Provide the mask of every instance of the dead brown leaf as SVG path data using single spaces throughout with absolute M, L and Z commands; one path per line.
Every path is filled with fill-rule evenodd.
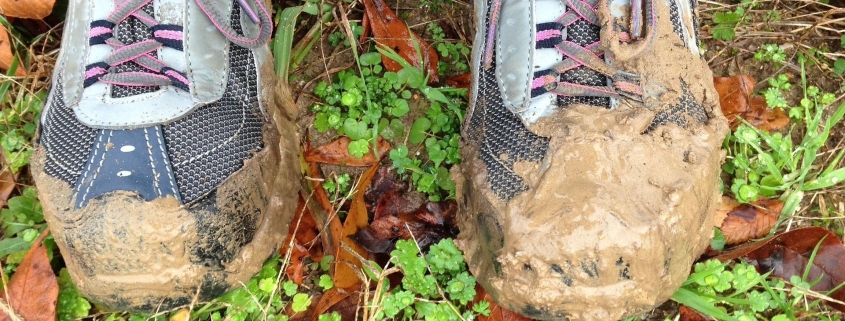
M 412 65 L 426 71 L 430 84 L 438 83 L 438 56 L 428 43 L 415 33 L 410 31 L 409 27 L 391 10 L 383 0 L 364 0 L 366 14 L 373 35 L 377 43 L 388 47 L 396 52 Z M 400 64 L 382 55 L 383 64 L 388 71 L 398 71 L 403 68 Z M 422 54 L 422 60 L 419 56 L 418 52 Z M 424 63 L 420 67 L 420 61 Z
M 311 162 L 329 164 L 358 167 L 371 166 L 379 162 L 381 155 L 385 155 L 390 149 L 390 144 L 379 135 L 377 142 L 378 158 L 373 152 L 371 147 L 369 152 L 360 158 L 350 155 L 348 151 L 348 145 L 352 142 L 350 138 L 344 136 L 328 144 L 306 151 L 304 158 L 307 162 Z
M 725 237 L 728 245 L 741 243 L 756 238 L 762 237 L 768 234 L 777 221 L 784 204 L 782 201 L 770 199 L 762 199 L 750 204 L 743 204 L 739 205 L 730 211 L 721 226 L 721 230 Z
M 42 19 L 48 16 L 52 11 L 55 1 L 56 0 L 0 0 L 0 13 L 7 17 L 11 17 L 31 19 Z
M 52 269 L 43 240 L 49 234 L 49 230 L 45 230 L 39 237 L 24 257 L 10 281 L 6 290 L 0 296 L 8 302 L 14 312 L 24 320 L 31 321 L 52 321 L 56 319 L 56 306 L 59 290 L 55 274 Z M 0 310 L 0 319 L 7 320 L 12 319 Z
M 731 197 L 722 195 L 720 203 L 716 210 L 714 217 L 714 227 L 721 227 L 727 216 L 733 209 L 740 205 L 738 201 Z
M 5 207 L 9 198 L 15 189 L 16 185 L 16 176 L 9 171 L 5 171 L 0 174 L 0 208 Z
M 311 320 L 313 321 L 318 319 L 320 315 L 332 312 L 337 312 L 341 315 L 341 320 L 355 320 L 355 313 L 358 307 L 358 299 L 360 287 L 354 287 L 350 289 L 346 289 L 338 287 L 333 287 L 322 295 L 314 308 L 311 315 Z
M 466 73 L 458 75 L 446 79 L 446 83 L 451 86 L 457 88 L 462 88 L 469 89 L 471 85 L 471 73 Z
M 8 71 L 13 61 L 14 57 L 11 48 L 11 42 L 7 31 L 4 26 L 0 25 L 0 70 L 4 71 Z M 21 77 L 27 75 L 23 67 L 19 64 L 15 72 L 15 76 Z M 14 1 L 12 0 L 6 0 L 4 1 Z M 0 0 L 0 3 L 2 3 L 3 0 Z M 0 5 L 1 9 L 3 5 Z
M 325 253 L 335 253 L 340 247 L 341 236 L 343 226 L 327 193 L 320 182 L 322 176 L 320 171 L 319 166 L 316 162 L 306 162 L 308 166 L 308 173 L 312 179 L 310 187 L 313 192 L 313 196 L 321 208 L 322 212 L 318 209 L 313 209 L 313 215 L 323 241 L 323 249 Z M 306 143 L 304 149 L 304 154 L 308 154 L 311 149 L 309 138 L 306 137 Z M 325 229 L 326 225 L 329 229 Z
M 285 271 L 288 278 L 300 286 L 303 280 L 304 264 L 303 259 L 310 258 L 314 261 L 320 261 L 323 255 L 320 239 L 318 238 L 319 230 L 311 212 L 305 204 L 304 199 L 300 196 L 296 212 L 292 222 L 289 227 L 289 231 L 287 239 L 280 250 L 280 255 L 284 256 L 290 250 L 291 254 L 288 266 Z
M 764 98 L 756 95 L 751 95 L 756 81 L 752 77 L 745 75 L 730 77 L 714 77 L 714 83 L 715 87 L 720 97 L 720 104 L 724 115 L 728 118 L 731 129 L 735 129 L 741 122 L 738 117 L 744 119 L 754 126 L 762 130 L 769 131 L 779 130 L 785 128 L 789 123 L 789 118 L 782 110 L 776 109 L 768 108 Z
M 740 246 L 717 257 L 722 262 L 742 257 L 757 268 L 760 273 L 772 272 L 772 276 L 787 280 L 794 276 L 803 276 L 809 264 L 808 282 L 819 280 L 812 288 L 815 291 L 824 293 L 833 289 L 845 282 L 845 247 L 835 234 L 823 228 L 817 227 L 810 227 L 790 231 L 765 240 Z M 834 299 L 845 302 L 845 288 L 841 288 L 828 295 Z M 835 309 L 845 312 L 845 306 L 838 304 L 826 302 Z M 814 261 L 809 260 L 815 248 L 818 248 Z
M 704 316 L 695 310 L 684 305 L 680 305 L 679 311 L 680 321 L 709 321 Z
M 454 223 L 454 216 L 458 205 L 452 200 L 437 203 L 427 202 L 416 202 L 404 193 L 388 191 L 381 198 L 376 207 L 373 222 L 367 227 L 357 232 L 354 238 L 356 242 L 372 253 L 388 253 L 394 249 L 396 240 L 414 238 L 420 247 L 424 248 L 441 240 L 448 237 L 454 237 L 457 233 Z
M 341 235 L 343 244 L 344 243 L 362 257 L 367 257 L 369 254 L 366 250 L 355 242 L 352 238 L 360 229 L 367 227 L 369 220 L 369 215 L 367 210 L 365 196 L 368 185 L 369 186 L 379 167 L 377 161 L 371 168 L 364 172 L 358 182 L 357 188 L 353 197 L 347 218 L 346 218 Z M 351 253 L 342 247 L 337 250 L 337 263 L 333 279 L 336 287 L 343 288 L 351 288 L 362 283 L 355 270 L 360 268 L 361 262 Z
M 469 309 L 480 301 L 485 300 L 490 303 L 489 310 L 492 312 L 487 316 L 480 315 L 477 319 L 479 321 L 529 321 L 533 320 L 514 312 L 507 310 L 496 304 L 492 297 L 484 289 L 481 285 L 476 285 L 476 294 L 473 301 L 470 304 Z

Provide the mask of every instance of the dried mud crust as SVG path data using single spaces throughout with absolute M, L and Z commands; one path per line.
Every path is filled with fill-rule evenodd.
M 264 148 L 249 159 L 205 200 L 190 206 L 181 206 L 172 196 L 147 202 L 131 192 L 118 192 L 93 200 L 85 208 L 73 210 L 73 192 L 69 185 L 44 173 L 45 152 L 38 148 L 32 158 L 32 173 L 39 188 L 44 214 L 75 284 L 89 299 L 113 309 L 145 312 L 169 309 L 181 305 L 210 300 L 247 281 L 262 267 L 263 262 L 277 250 L 286 236 L 296 206 L 298 186 L 298 156 L 296 130 L 292 121 L 273 106 L 273 81 L 268 80 L 263 87 L 263 105 L 271 115 L 264 127 Z M 263 79 L 272 79 L 272 69 L 262 68 Z
M 642 75 L 646 92 L 645 107 L 624 101 L 612 111 L 585 105 L 574 105 L 531 126 L 529 130 L 550 139 L 548 152 L 541 162 L 515 163 L 514 170 L 530 188 L 505 203 L 492 193 L 478 146 L 462 145 L 464 163 L 454 176 L 458 182 L 459 224 L 461 231 L 458 242 L 474 275 L 500 305 L 536 319 L 576 320 L 614 320 L 644 312 L 667 300 L 688 276 L 691 265 L 706 247 L 711 237 L 713 213 L 718 202 L 720 165 L 724 157 L 721 145 L 728 126 L 718 107 L 718 100 L 706 62 L 690 52 L 673 31 L 671 22 L 659 18 L 655 41 L 638 56 L 631 53 L 643 44 L 622 45 L 605 29 L 601 33 L 607 52 L 616 56 L 615 67 Z M 672 112 L 685 96 L 700 102 L 709 119 L 701 123 L 695 115 L 673 114 L 674 120 L 650 129 L 651 122 L 662 113 Z M 659 17 L 668 17 L 668 10 L 662 1 L 655 1 Z

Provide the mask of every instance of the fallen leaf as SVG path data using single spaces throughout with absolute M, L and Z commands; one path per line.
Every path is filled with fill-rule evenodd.
M 476 295 L 474 299 L 470 304 L 468 308 L 470 308 L 482 300 L 486 300 L 489 304 L 490 315 L 486 316 L 480 315 L 477 318 L 478 321 L 531 321 L 532 319 L 523 316 L 517 313 L 507 310 L 496 304 L 492 297 L 484 289 L 481 285 L 476 285 Z
M 424 202 L 417 206 L 409 206 L 409 204 L 419 204 L 403 193 L 389 191 L 382 196 L 377 205 L 373 222 L 367 227 L 357 232 L 354 238 L 356 242 L 372 253 L 388 253 L 394 249 L 396 240 L 414 238 L 420 247 L 424 248 L 444 238 L 453 237 L 458 233 L 453 221 L 457 206 L 454 200 L 450 200 L 438 203 Z
M 0 25 L 0 70 L 7 71 L 10 67 L 14 59 L 13 54 L 11 50 L 11 42 L 7 31 L 3 25 Z M 27 75 L 23 67 L 19 64 L 15 72 L 15 76 L 21 77 Z M 15 2 L 12 0 L 5 0 L 9 1 Z M 4 0 L 0 0 L 0 2 L 4 1 Z
M 336 253 L 336 250 L 340 249 L 340 243 L 343 226 L 327 193 L 321 183 L 321 174 L 319 166 L 316 162 L 306 162 L 311 184 L 304 186 L 304 190 L 312 192 L 314 198 L 320 206 L 320 208 L 312 208 L 311 211 L 320 233 L 323 243 L 323 250 L 327 253 Z M 306 137 L 305 142 L 304 154 L 308 154 L 311 149 L 309 137 Z
M 56 0 L 0 0 L 0 14 L 1 14 L 7 17 L 13 17 L 31 19 L 43 19 L 51 13 Z
M 400 180 L 391 167 L 380 167 L 369 186 L 365 195 L 367 205 L 370 212 L 375 212 L 377 204 L 384 194 L 390 191 L 401 193 L 407 192 L 409 186 L 406 181 Z
M 369 215 L 367 210 L 365 196 L 367 188 L 370 184 L 379 167 L 377 161 L 372 167 L 362 174 L 358 181 L 357 188 L 353 197 L 350 208 L 341 233 L 342 242 L 361 256 L 365 257 L 369 255 L 366 250 L 355 242 L 352 238 L 360 229 L 368 227 Z M 338 263 L 335 268 L 333 279 L 336 287 L 345 288 L 351 288 L 362 282 L 354 270 L 360 269 L 361 263 L 354 255 L 343 248 L 339 248 L 336 258 Z
M 340 320 L 355 320 L 355 313 L 358 307 L 358 298 L 360 287 L 355 287 L 350 289 L 346 289 L 338 287 L 333 287 L 324 293 L 320 298 L 313 310 L 311 316 L 312 321 L 318 320 L 320 315 L 334 312 L 338 312 L 341 316 Z
M 16 176 L 9 171 L 3 171 L 0 175 L 0 208 L 5 207 L 9 198 L 17 185 L 16 180 Z
M 469 89 L 471 85 L 471 73 L 466 73 L 458 75 L 446 79 L 446 83 L 451 86 L 456 88 L 460 88 Z
M 178 311 L 177 312 L 172 314 L 169 320 L 170 321 L 189 321 L 191 317 L 191 311 L 188 309 L 183 308 Z
M 679 311 L 680 321 L 709 321 L 704 316 L 695 310 L 684 305 L 680 305 Z
M 737 247 L 717 257 L 721 261 L 727 261 L 742 257 L 751 264 L 755 266 L 760 273 L 772 272 L 772 276 L 787 280 L 794 276 L 802 276 L 808 265 L 810 266 L 809 274 L 807 278 L 808 282 L 819 280 L 812 288 L 815 291 L 824 293 L 833 289 L 845 282 L 845 247 L 834 233 L 819 227 L 810 227 L 790 231 L 765 240 Z M 841 288 L 828 295 L 834 299 L 845 302 L 845 288 Z M 845 312 L 845 306 L 835 303 L 825 302 L 836 309 Z M 818 248 L 814 261 L 810 263 L 809 259 L 816 247 Z
M 722 195 L 720 203 L 716 210 L 714 217 L 714 227 L 721 227 L 722 224 L 727 217 L 728 213 L 741 204 L 738 201 L 731 197 Z
M 412 65 L 426 71 L 429 78 L 429 84 L 438 83 L 438 56 L 428 43 L 415 33 L 410 31 L 409 27 L 391 10 L 383 0 L 364 0 L 365 9 L 369 24 L 376 42 L 392 49 Z M 383 64 L 388 71 L 398 71 L 403 68 L 400 64 L 382 55 Z M 419 57 L 418 52 L 422 54 L 423 59 Z M 419 65 L 422 59 L 423 66 Z
M 8 285 L 7 291 L 1 291 L 0 296 L 8 302 L 14 312 L 24 320 L 31 321 L 51 321 L 56 320 L 56 306 L 59 289 L 55 274 L 52 269 L 43 240 L 49 234 L 49 230 L 45 230 L 38 238 L 30 249 L 25 255 Z M 7 320 L 9 316 L 0 311 L 0 319 Z
M 310 150 L 305 153 L 305 161 L 310 162 L 358 167 L 371 166 L 380 161 L 380 156 L 385 155 L 390 149 L 390 144 L 379 135 L 377 141 L 378 157 L 373 153 L 372 149 L 361 158 L 349 155 L 348 146 L 351 142 L 350 138 L 344 136 L 328 144 Z
M 776 109 L 768 108 L 765 99 L 761 96 L 751 94 L 755 85 L 755 81 L 752 77 L 745 75 L 730 77 L 714 77 L 714 85 L 720 97 L 720 103 L 722 111 L 729 121 L 730 127 L 733 131 L 741 122 L 738 117 L 744 119 L 754 126 L 761 130 L 770 131 L 779 130 L 785 128 L 789 123 L 789 118 L 782 110 Z
M 726 244 L 730 245 L 744 242 L 751 239 L 763 237 L 768 234 L 777 221 L 784 204 L 782 201 L 770 199 L 762 199 L 749 204 L 742 204 L 737 206 L 728 213 L 726 218 L 721 225 L 721 230 L 726 239 Z
M 323 255 L 320 239 L 318 238 L 319 230 L 311 212 L 305 204 L 304 199 L 300 196 L 296 212 L 292 222 L 289 227 L 289 231 L 287 239 L 280 250 L 281 256 L 286 256 L 288 251 L 291 252 L 289 263 L 285 271 L 289 279 L 299 285 L 302 284 L 304 267 L 303 259 L 310 258 L 314 261 L 320 261 Z

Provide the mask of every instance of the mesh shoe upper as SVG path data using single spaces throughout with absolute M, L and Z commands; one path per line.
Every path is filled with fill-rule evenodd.
M 698 53 L 693 1 L 683 0 L 632 1 L 616 0 L 535 0 L 529 1 L 479 0 L 473 67 L 475 76 L 462 147 L 458 194 L 460 234 L 457 243 L 464 252 L 471 271 L 499 305 L 535 319 L 564 320 L 614 320 L 647 310 L 667 299 L 688 276 L 689 267 L 710 241 L 712 215 L 719 196 L 720 146 L 728 127 L 715 102 L 709 69 Z
M 482 151 L 481 155 L 488 167 L 491 188 L 503 200 L 509 199 L 526 188 L 519 177 L 513 173 L 513 163 L 521 160 L 540 161 L 546 153 L 548 139 L 537 135 L 529 130 L 525 118 L 521 118 L 505 106 L 497 79 L 496 63 L 494 58 L 490 66 L 480 68 L 477 80 L 478 92 L 477 97 L 483 97 L 483 100 L 477 100 L 472 113 L 477 116 L 471 118 L 467 130 L 472 141 L 481 141 Z M 680 102 L 670 107 L 659 110 L 647 132 L 667 123 L 673 123 L 683 127 L 687 126 L 688 118 L 700 123 L 709 119 L 703 106 L 693 98 L 684 85 L 684 90 Z M 560 41 L 569 41 L 583 47 L 596 46 L 600 41 L 600 26 L 581 18 L 564 28 Z M 559 74 L 558 80 L 563 83 L 591 86 L 604 86 L 610 81 L 608 77 L 590 67 L 582 65 L 567 70 Z M 600 97 L 585 95 L 561 95 L 553 103 L 545 108 L 556 110 L 575 104 L 582 104 L 611 109 L 611 97 Z M 670 16 L 673 30 L 683 42 L 685 37 L 676 1 L 669 1 Z M 554 48 L 555 42 L 545 41 L 544 45 L 536 44 L 537 49 Z M 494 25 L 490 18 L 494 11 L 490 10 L 486 16 L 486 26 Z M 548 70 L 535 71 L 535 80 L 545 74 Z M 496 5 L 495 1 L 491 0 L 487 2 L 490 8 Z M 512 155 L 507 159 L 501 159 L 499 155 Z M 531 97 L 536 99 L 540 94 L 535 91 Z
M 144 312 L 172 309 L 210 300 L 247 281 L 281 245 L 297 204 L 298 170 L 295 124 L 275 107 L 273 67 L 267 42 L 272 24 L 263 2 L 252 0 L 128 0 L 124 1 L 74 0 L 69 6 L 60 54 L 32 160 L 32 174 L 37 186 L 44 215 L 76 286 L 91 301 L 111 309 Z
M 241 167 L 244 161 L 261 148 L 262 142 L 261 128 L 264 122 L 260 108 L 257 84 L 257 69 L 255 59 L 249 49 L 234 45 L 230 47 L 226 88 L 221 99 L 198 108 L 187 116 L 159 126 L 165 143 L 166 151 L 178 191 L 178 197 L 185 203 L 192 203 L 210 192 Z M 92 128 L 81 123 L 66 104 L 63 95 L 61 78 L 57 78 L 56 85 L 47 113 L 43 120 L 40 141 L 44 145 L 48 157 L 44 168 L 47 173 L 72 185 L 81 184 L 80 176 L 84 171 L 97 136 L 108 130 Z M 150 39 L 153 33 L 135 17 L 130 17 L 115 27 L 115 36 L 127 45 Z M 159 86 L 128 86 L 114 85 L 111 89 L 111 96 L 123 98 L 152 93 L 159 90 Z M 115 67 L 115 72 L 136 72 L 144 69 L 132 61 Z M 240 7 L 234 3 L 231 25 L 240 33 Z M 155 15 L 152 4 L 147 4 L 143 10 L 151 15 Z M 121 107 L 117 105 L 114 112 L 120 112 Z

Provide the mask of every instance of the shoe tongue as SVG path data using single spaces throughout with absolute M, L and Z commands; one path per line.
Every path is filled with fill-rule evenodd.
M 114 29 L 117 37 L 120 41 L 127 45 L 151 39 L 153 38 L 152 32 L 149 27 L 134 17 L 129 17 L 122 22 L 116 25 Z M 120 98 L 149 93 L 159 90 L 160 86 L 132 86 L 112 85 L 111 96 L 115 98 Z M 133 62 L 127 62 L 115 67 L 115 72 L 126 72 L 147 71 L 146 69 Z M 154 7 L 152 2 L 149 3 L 141 9 L 151 16 L 154 16 Z M 157 56 L 155 52 L 150 53 L 153 57 Z
M 567 27 L 566 34 L 566 40 L 575 43 L 580 46 L 584 47 L 600 40 L 600 27 L 596 25 L 591 24 L 584 20 L 579 20 Z M 606 86 L 608 81 L 607 77 L 598 72 L 583 66 L 581 66 L 564 72 L 560 76 L 560 81 L 591 86 Z M 610 99 L 606 97 L 566 96 L 560 96 L 558 102 L 560 106 L 565 107 L 574 104 L 584 104 L 601 107 L 610 108 Z

